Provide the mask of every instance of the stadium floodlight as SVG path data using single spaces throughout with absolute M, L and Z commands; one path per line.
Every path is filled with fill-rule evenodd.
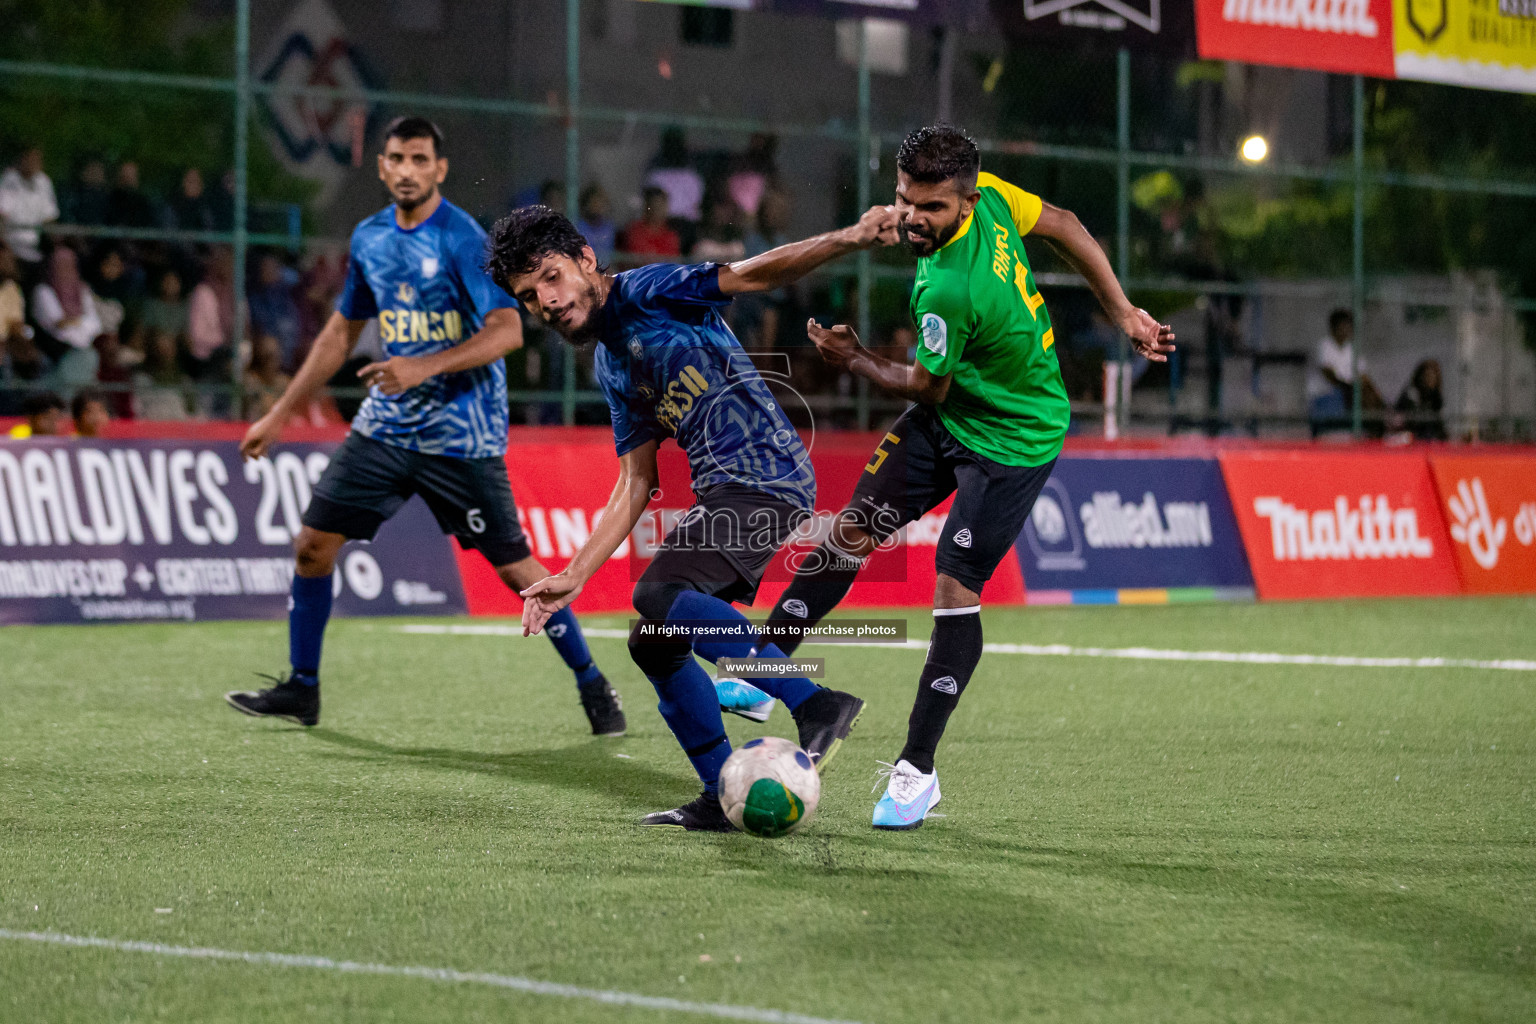
M 1263 162 L 1268 157 L 1269 147 L 1267 141 L 1262 135 L 1254 134 L 1244 139 L 1240 147 L 1240 155 L 1244 161 L 1255 164 Z

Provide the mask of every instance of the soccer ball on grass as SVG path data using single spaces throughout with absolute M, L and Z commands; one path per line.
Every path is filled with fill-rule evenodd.
M 819 800 L 820 778 L 810 757 L 793 742 L 776 736 L 750 740 L 730 755 L 720 772 L 721 801 L 727 817 L 738 829 L 760 837 L 778 837 L 794 832 L 812 818 Z

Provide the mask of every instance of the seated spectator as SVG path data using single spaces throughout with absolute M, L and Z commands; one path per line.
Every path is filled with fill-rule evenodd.
M 58 245 L 50 255 L 46 277 L 34 290 L 32 298 L 33 315 L 40 328 L 36 338 L 39 347 L 52 364 L 48 377 L 52 384 L 69 394 L 96 380 L 99 362 L 94 345 L 103 328 L 95 298 L 79 274 L 77 253 L 67 245 Z
M 624 254 L 643 257 L 675 258 L 681 255 L 680 241 L 677 232 L 670 227 L 668 221 L 669 206 L 666 192 L 659 188 L 647 188 L 643 194 L 642 217 L 625 228 L 620 241 L 620 246 Z
M 315 338 L 335 308 L 344 285 L 347 268 L 347 257 L 344 251 L 326 248 L 315 255 L 301 278 L 299 289 L 301 324 L 300 328 L 301 350 L 298 356 L 300 363 L 307 352 L 308 341 Z
M 81 164 L 74 181 L 64 198 L 63 218 L 67 223 L 98 227 L 106 222 L 109 192 L 105 162 L 98 158 L 91 158 Z
M 734 200 L 727 193 L 713 197 L 706 207 L 704 219 L 701 225 L 698 238 L 690 252 L 690 260 L 694 262 L 729 263 L 744 258 L 746 250 L 738 220 L 739 211 Z
M 130 346 L 140 352 L 140 359 L 149 349 L 148 340 L 150 335 L 162 333 L 170 336 L 174 350 L 180 351 L 188 349 L 188 310 L 180 275 L 174 270 L 165 270 L 157 281 L 154 295 L 143 303 L 138 329 Z
M 43 169 L 43 155 L 40 148 L 32 146 L 23 150 L 15 165 L 0 175 L 0 219 L 6 226 L 5 239 L 20 264 L 20 279 L 24 288 L 33 284 L 40 278 L 43 268 L 39 227 L 58 219 L 59 209 L 52 182 Z
M 1400 395 L 1394 407 L 1396 413 L 1400 414 L 1402 425 L 1416 440 L 1446 440 L 1448 436 L 1442 417 L 1443 404 L 1441 367 L 1437 360 L 1427 359 L 1417 365 L 1409 382 Z
M 176 349 L 172 337 L 164 332 L 156 332 L 149 340 L 144 360 L 132 377 L 134 414 L 137 419 L 182 421 L 190 418 L 188 398 L 192 382 L 181 370 Z
M 129 160 L 118 165 L 114 187 L 108 195 L 106 217 L 107 225 L 135 228 L 151 228 L 157 225 L 153 203 L 140 186 L 139 168 L 136 162 Z
M 1349 429 L 1352 420 L 1354 377 L 1356 359 L 1354 349 L 1354 320 L 1349 310 L 1338 308 L 1329 317 L 1329 333 L 1317 341 L 1308 371 L 1306 387 L 1309 417 L 1313 436 L 1327 431 Z M 1373 416 L 1385 408 L 1385 403 L 1371 379 L 1364 374 L 1365 362 L 1361 357 L 1358 362 L 1361 373 L 1362 409 Z
M 100 391 L 95 389 L 85 389 L 76 394 L 71 403 L 71 414 L 76 435 L 83 438 L 101 438 L 107 424 L 113 419 L 106 396 Z
M 279 367 L 294 366 L 302 343 L 301 332 L 302 317 L 295 291 L 298 281 L 298 273 L 283 263 L 274 252 L 262 252 L 257 261 L 255 279 L 247 296 L 252 330 L 258 335 L 270 335 L 280 346 Z
M 765 293 L 752 293 L 739 296 L 733 305 L 736 318 L 732 325 L 747 348 L 771 348 L 777 345 L 780 326 L 792 301 L 792 289 L 787 288 Z M 789 198 L 783 191 L 771 188 L 762 195 L 755 220 L 744 236 L 744 255 L 749 258 L 761 254 L 786 242 L 790 211 Z
M 0 367 L 4 367 L 6 376 L 14 379 L 35 380 L 44 370 L 44 361 L 35 343 L 33 329 L 27 324 L 26 300 L 18 279 L 19 271 L 14 254 L 7 244 L 0 242 Z
M 616 229 L 609 216 L 610 204 L 607 194 L 600 185 L 593 183 L 583 189 L 580 198 L 580 210 L 576 227 L 593 249 L 599 263 L 606 265 L 612 261 L 616 242 Z
M 136 327 L 144 297 L 143 272 L 139 266 L 130 264 L 118 246 L 109 245 L 99 254 L 89 282 L 93 294 L 96 298 L 104 332 L 117 332 L 130 337 Z
M 553 179 L 548 179 L 540 185 L 538 203 L 563 214 L 566 208 L 567 192 L 563 183 Z
M 233 281 L 232 255 L 226 246 L 212 249 L 206 265 L 203 280 L 193 288 L 188 301 L 188 367 L 195 380 L 225 382 L 229 380 L 229 356 L 235 340 L 235 293 Z
M 775 157 L 777 140 L 774 136 L 764 133 L 754 133 L 749 140 L 746 151 L 733 161 L 733 168 L 727 183 L 727 189 L 739 208 L 749 217 L 756 217 L 762 200 L 776 176 Z
M 166 205 L 163 217 L 165 228 L 189 231 L 214 231 L 216 222 L 213 207 L 205 193 L 205 185 L 201 171 L 195 167 L 187 167 L 183 173 L 176 191 Z
M 66 424 L 64 416 L 66 409 L 64 401 L 52 390 L 30 393 L 23 402 L 22 413 L 27 421 L 11 428 L 8 436 L 14 439 L 25 439 L 30 437 L 63 436 Z
M 660 188 L 666 193 L 671 216 L 689 222 L 699 222 L 705 186 L 702 176 L 692 165 L 683 129 L 673 126 L 663 130 L 659 150 L 652 162 L 644 180 L 646 188 Z
M 251 362 L 245 373 L 243 383 L 243 419 L 254 421 L 267 413 L 288 386 L 290 379 L 282 370 L 282 352 L 280 344 L 274 336 L 264 333 L 257 333 L 253 346 Z

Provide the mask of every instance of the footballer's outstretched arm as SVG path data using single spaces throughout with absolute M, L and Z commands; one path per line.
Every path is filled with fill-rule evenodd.
M 260 459 L 278 438 L 283 427 L 299 406 L 338 372 L 355 346 L 367 320 L 349 320 L 337 312 L 332 315 L 318 334 L 309 352 L 288 386 L 266 414 L 252 424 L 240 446 L 240 453 L 244 459 Z
M 847 254 L 879 245 L 894 245 L 898 240 L 899 218 L 893 206 L 874 206 L 864 213 L 856 224 L 801 241 L 787 244 L 750 258 L 722 266 L 719 273 L 719 289 L 727 295 L 774 290 L 792 283 L 823 264 Z
M 1105 312 L 1118 327 L 1127 334 L 1138 352 L 1149 360 L 1165 362 L 1169 353 L 1175 350 L 1173 332 L 1170 326 L 1159 323 L 1146 311 L 1133 306 L 1125 294 L 1104 252 L 1073 212 L 1042 202 L 1041 214 L 1029 234 L 1043 238 L 1086 280 Z
M 829 329 L 822 327 L 812 318 L 807 325 L 808 334 L 827 363 L 866 378 L 884 390 L 907 400 L 929 405 L 937 404 L 945 400 L 952 375 L 935 376 L 921 364 L 905 364 L 879 355 L 863 347 L 853 329 L 846 325 L 837 325 Z
M 524 636 L 538 634 L 550 616 L 567 606 L 579 595 L 586 581 L 613 555 L 641 518 L 659 481 L 657 462 L 658 443 L 653 439 L 619 457 L 620 473 L 610 497 L 588 539 L 565 570 L 537 582 L 520 592 L 524 600 L 522 623 Z
M 357 376 L 388 395 L 400 394 L 434 376 L 477 368 L 491 363 L 522 347 L 523 339 L 520 310 L 513 308 L 499 308 L 491 311 L 486 315 L 482 329 L 458 345 L 434 353 L 418 356 L 396 356 L 366 365 L 358 370 Z

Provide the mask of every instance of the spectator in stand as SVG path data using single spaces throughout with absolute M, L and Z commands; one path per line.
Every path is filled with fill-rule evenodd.
M 89 226 L 98 226 L 106 223 L 109 195 L 106 163 L 98 157 L 86 160 L 80 167 L 73 184 L 65 195 L 63 219 L 68 223 Z
M 39 147 L 31 146 L 23 151 L 15 165 L 0 175 L 0 219 L 5 223 L 5 238 L 20 265 L 20 280 L 25 290 L 43 275 L 40 226 L 58 220 L 59 209 L 52 181 L 43 170 L 43 153 Z
M 209 205 L 212 211 L 214 229 L 220 231 L 229 231 L 233 229 L 234 218 L 233 213 L 234 207 L 235 177 L 233 169 L 225 171 L 221 176 L 218 185 L 209 197 Z
M 677 258 L 682 254 L 678 233 L 669 226 L 669 203 L 666 191 L 657 187 L 644 189 L 641 218 L 625 228 L 620 241 L 620 246 L 624 254 L 641 257 Z M 642 259 L 639 263 L 648 262 Z
M 581 192 L 579 217 L 576 226 L 592 248 L 600 265 L 612 262 L 616 241 L 616 228 L 610 218 L 610 203 L 608 195 L 599 184 L 593 183 L 586 186 Z
M 143 269 L 136 264 L 131 264 L 117 245 L 109 245 L 99 252 L 89 282 L 96 299 L 105 332 L 117 332 L 126 336 L 132 336 L 140 315 L 145 292 Z
M 117 169 L 114 187 L 108 196 L 106 224 L 130 228 L 151 228 L 157 225 L 153 202 L 140 186 L 139 166 L 132 160 L 122 162 Z
M 36 346 L 32 327 L 27 324 L 26 299 L 18 279 L 19 272 L 14 254 L 8 246 L 0 241 L 0 365 L 9 379 L 34 380 L 43 372 L 44 361 Z M 7 413 L 16 407 L 13 398 L 0 395 L 0 403 Z
M 744 258 L 746 250 L 739 222 L 740 210 L 729 194 L 722 193 L 711 197 L 706 205 L 704 219 L 701 225 L 698 238 L 688 256 L 691 262 L 730 263 Z
M 179 421 L 189 419 L 188 396 L 193 382 L 181 370 L 174 341 L 169 334 L 157 332 L 149 337 L 146 357 L 132 377 L 134 414 L 138 419 Z
M 762 198 L 774 184 L 777 176 L 776 159 L 777 138 L 767 133 L 754 133 L 750 139 L 746 151 L 735 159 L 733 169 L 727 183 L 727 190 L 740 209 L 749 217 L 757 217 Z
M 137 331 L 130 346 L 140 352 L 140 358 L 149 351 L 151 336 L 157 334 L 169 335 L 173 351 L 189 351 L 188 328 L 189 323 L 188 308 L 180 275 L 173 269 L 163 272 L 156 283 L 155 294 L 144 303 Z
M 213 207 L 205 193 L 205 184 L 201 171 L 195 167 L 187 167 L 183 173 L 176 191 L 164 208 L 163 222 L 166 229 L 189 231 L 216 231 Z
M 298 284 L 298 273 L 284 263 L 273 251 L 261 252 L 257 260 L 255 280 L 248 294 L 248 302 L 252 331 L 257 335 L 270 335 L 280 345 L 279 367 L 296 366 L 302 338 L 300 331 L 302 318 L 295 291 Z
M 1442 417 L 1443 404 L 1441 367 L 1437 360 L 1427 359 L 1417 365 L 1409 382 L 1400 395 L 1394 408 L 1399 415 L 1403 426 L 1416 440 L 1446 440 L 1448 436 Z
M 97 389 L 85 389 L 76 394 L 71 404 L 71 414 L 76 435 L 83 438 L 100 438 L 113 418 L 105 395 Z
M 227 247 L 219 246 L 212 249 L 207 259 L 203 280 L 194 287 L 188 300 L 188 368 L 194 380 L 201 382 L 223 383 L 229 381 L 229 360 L 235 339 L 235 296 L 232 254 Z
M 345 253 L 332 249 L 323 249 L 316 254 L 301 279 L 299 290 L 301 323 L 300 334 L 301 339 L 315 338 L 335 307 L 344 285 L 347 269 Z M 299 361 L 308 352 L 301 340 Z
M 95 344 L 103 329 L 95 297 L 81 276 L 76 251 L 66 245 L 58 245 L 51 252 L 44 280 L 37 285 L 32 296 L 33 315 L 40 328 L 36 338 L 40 348 L 53 364 L 48 376 L 51 384 L 59 390 L 70 394 L 96 380 L 99 362 Z
M 1352 418 L 1355 361 L 1353 316 L 1347 309 L 1334 309 L 1329 318 L 1329 332 L 1316 343 L 1307 378 L 1308 411 L 1313 437 L 1323 432 L 1349 429 Z M 1371 379 L 1364 375 L 1365 360 L 1358 360 L 1361 373 L 1362 409 L 1374 421 L 1385 408 L 1385 403 Z
M 733 326 L 746 348 L 772 348 L 776 346 L 784 314 L 792 300 L 793 286 L 764 293 L 755 293 L 738 296 L 734 305 L 736 320 Z M 748 258 L 759 255 L 788 241 L 786 233 L 789 224 L 790 206 L 787 194 L 775 188 L 769 188 L 761 197 L 755 222 L 744 237 L 744 255 Z
M 278 339 L 274 335 L 257 332 L 253 346 L 251 362 L 244 375 L 243 384 L 243 418 L 250 421 L 258 419 L 266 414 L 288 386 L 290 379 L 283 371 L 282 365 L 283 353 Z
M 32 437 L 60 436 L 64 434 L 66 423 L 65 417 L 66 405 L 62 399 L 51 390 L 31 393 L 23 401 L 22 412 L 27 421 L 11 428 L 8 436 L 14 439 L 24 439 Z
M 653 159 L 644 181 L 646 187 L 660 188 L 667 194 L 670 216 L 691 223 L 697 223 L 701 216 L 701 205 L 704 198 L 705 184 L 701 175 L 693 166 L 683 130 L 676 126 L 666 128 L 662 133 L 659 151 Z
M 567 193 L 564 184 L 554 179 L 548 179 L 540 186 L 538 202 L 548 207 L 564 214 L 567 200 Z

